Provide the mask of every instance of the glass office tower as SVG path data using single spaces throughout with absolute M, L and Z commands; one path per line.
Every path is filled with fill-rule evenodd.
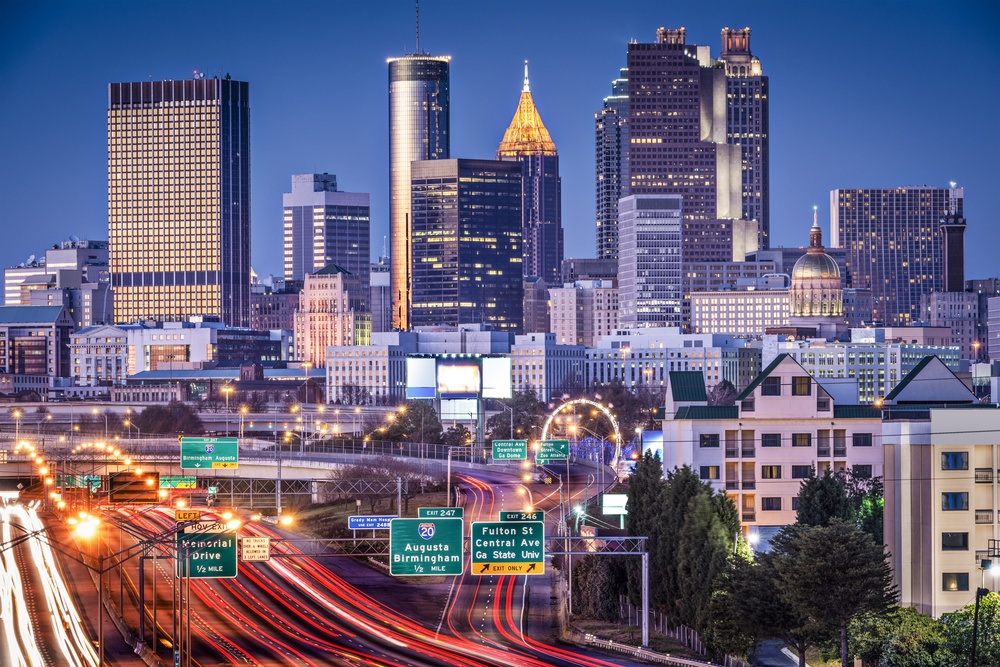
M 114 296 L 114 321 L 133 322 L 141 320 L 181 321 L 197 315 L 217 316 L 231 326 L 248 326 L 250 317 L 250 188 L 248 83 L 225 78 L 110 83 L 107 121 L 108 163 L 109 268 Z
M 518 162 L 457 159 L 413 162 L 412 179 L 413 240 L 412 245 L 413 270 L 412 326 L 488 324 L 498 331 L 521 332 L 523 311 L 521 230 L 522 222 L 522 198 L 521 167 Z
M 412 161 L 447 159 L 449 155 L 449 76 L 450 58 L 415 54 L 389 60 L 389 125 L 390 189 L 390 255 L 392 302 L 392 324 L 395 329 L 407 331 L 410 327 L 411 283 L 411 262 L 410 171 Z

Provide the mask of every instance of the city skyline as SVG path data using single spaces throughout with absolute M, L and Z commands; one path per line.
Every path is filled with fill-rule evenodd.
M 658 3 L 628 3 L 611 15 L 597 3 L 486 3 L 426 1 L 420 5 L 420 51 L 451 57 L 451 157 L 490 159 L 510 120 L 511 101 L 523 84 L 523 60 L 531 62 L 532 93 L 560 153 L 567 258 L 595 256 L 594 114 L 625 61 L 628 41 L 651 42 L 658 27 L 686 28 L 690 43 L 710 45 L 713 57 L 720 55 L 722 28 L 751 28 L 754 54 L 763 61 L 771 84 L 771 246 L 801 246 L 817 203 L 822 220 L 831 189 L 842 188 L 946 187 L 951 180 L 966 189 L 967 278 L 997 274 L 990 252 L 1000 238 L 988 212 L 998 206 L 1000 129 L 987 122 L 969 128 L 969 104 L 993 109 L 1000 97 L 995 74 L 1000 48 L 989 30 L 1000 18 L 1000 7 L 988 2 L 785 3 L 728 4 L 668 10 Z M 282 196 L 293 173 L 335 173 L 345 191 L 371 193 L 373 253 L 380 249 L 389 227 L 387 59 L 414 52 L 413 3 L 391 1 L 370 6 L 306 3 L 248 3 L 236 16 L 228 3 L 102 3 L 102 12 L 76 3 L 12 1 L 0 6 L 0 87 L 17 93 L 0 97 L 0 220 L 6 233 L 0 264 L 12 267 L 71 235 L 107 239 L 106 90 L 110 82 L 191 78 L 194 70 L 249 82 L 254 90 L 251 123 L 252 265 L 260 276 L 281 275 Z M 138 26 L 181 24 L 193 11 L 201 22 L 231 26 L 214 40 L 142 29 Z M 58 104 L 25 104 L 26 99 L 44 99 L 47 72 L 56 72 L 71 63 Z M 302 41 L 299 24 L 327 39 Z M 521 19 L 529 10 L 534 19 L 525 27 Z

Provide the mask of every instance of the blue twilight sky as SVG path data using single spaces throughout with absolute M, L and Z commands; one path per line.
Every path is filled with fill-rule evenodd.
M 1000 1 L 884 1 L 596 2 L 588 0 L 424 0 L 420 6 L 420 50 L 451 57 L 451 157 L 492 158 L 517 105 L 522 82 L 522 60 L 529 59 L 532 95 L 560 153 L 567 256 L 594 257 L 594 114 L 625 60 L 629 40 L 652 42 L 658 26 L 687 28 L 688 43 L 707 44 L 717 56 L 723 26 L 752 28 L 751 50 L 761 59 L 771 87 L 771 224 L 774 245 L 805 245 L 815 203 L 828 236 L 829 190 L 840 187 L 946 186 L 952 180 L 966 188 L 967 277 L 1000 276 L 1000 114 Z M 253 263 L 260 276 L 282 273 L 281 197 L 293 173 L 332 172 L 342 190 L 372 193 L 372 254 L 378 254 L 388 230 L 387 58 L 414 51 L 413 1 L 86 1 L 0 0 L 0 266 L 12 266 L 70 236 L 106 239 L 106 115 L 108 82 L 188 78 L 194 70 L 250 81 Z

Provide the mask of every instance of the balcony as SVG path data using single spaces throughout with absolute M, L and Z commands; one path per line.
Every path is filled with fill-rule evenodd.
M 753 479 L 748 480 L 744 479 L 742 483 L 742 488 L 745 490 L 751 490 L 755 489 L 755 480 Z
M 732 448 L 726 447 L 725 454 L 726 458 L 738 458 L 739 456 L 738 450 L 736 448 Z
M 847 451 L 846 447 L 834 447 L 834 458 L 845 458 L 847 455 Z
M 756 517 L 755 510 L 751 509 L 744 509 L 742 512 L 742 522 L 756 522 Z
M 994 478 L 993 474 L 993 470 L 988 468 L 976 468 L 975 471 L 975 483 L 992 483 Z
M 975 512 L 975 524 L 993 524 L 993 510 L 989 509 L 976 509 Z
M 742 447 L 741 454 L 743 458 L 755 458 L 755 448 L 751 446 L 752 447 Z
M 726 490 L 739 490 L 740 485 L 738 480 L 726 480 Z
M 822 457 L 829 457 L 831 452 L 830 447 L 828 446 L 818 446 L 817 456 Z

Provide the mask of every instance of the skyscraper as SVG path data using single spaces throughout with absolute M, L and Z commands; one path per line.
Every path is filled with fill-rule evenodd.
M 563 231 L 561 225 L 561 185 L 557 150 L 536 108 L 529 88 L 528 65 L 526 60 L 523 87 L 516 112 L 497 150 L 497 160 L 519 162 L 522 168 L 522 227 L 523 259 L 522 270 L 525 276 L 538 276 L 550 283 L 557 283 L 563 252 Z
M 770 248 L 769 221 L 769 79 L 763 75 L 760 60 L 750 52 L 750 28 L 735 30 L 727 27 L 722 30 L 722 50 L 719 60 L 725 67 L 727 104 L 726 142 L 730 144 L 740 144 L 742 153 L 742 218 L 747 221 L 756 221 L 758 228 L 758 249 Z
M 459 159 L 414 162 L 412 168 L 412 326 L 488 324 L 498 331 L 521 332 L 523 311 L 522 287 L 521 210 L 521 164 L 514 162 Z
M 360 311 L 367 310 L 370 269 L 370 202 L 368 193 L 353 193 L 337 191 L 336 175 L 324 174 L 292 175 L 292 192 L 283 194 L 284 244 L 284 279 L 300 281 L 333 263 L 345 270 L 345 286 L 351 298 L 351 308 Z
M 410 328 L 411 285 L 411 179 L 411 161 L 447 159 L 449 155 L 449 72 L 450 58 L 416 53 L 389 60 L 389 117 L 391 284 L 393 305 L 392 322 L 395 329 L 406 330 Z
M 920 319 L 920 295 L 945 291 L 946 265 L 961 266 L 959 254 L 965 252 L 959 233 L 964 233 L 963 207 L 964 189 L 959 187 L 937 188 L 923 186 L 888 189 L 840 189 L 831 191 L 831 244 L 846 249 L 847 287 L 871 289 L 874 320 L 888 326 L 905 326 Z M 956 276 L 949 282 L 957 287 L 964 279 Z
M 618 260 L 618 200 L 628 195 L 629 182 L 628 169 L 629 142 L 628 127 L 628 68 L 621 68 L 619 77 L 612 82 L 612 95 L 604 98 L 602 109 L 595 113 L 596 167 L 596 190 L 597 258 Z
M 248 83 L 224 78 L 110 83 L 107 120 L 108 166 L 109 268 L 114 296 L 114 317 L 119 323 L 141 320 L 180 321 L 195 315 L 217 315 L 228 325 L 248 326 L 250 317 L 250 163 Z
M 682 238 L 683 214 L 682 196 L 676 195 L 631 195 L 619 201 L 619 293 L 620 323 L 622 328 L 633 329 L 643 327 L 680 327 L 682 323 L 682 301 L 681 276 L 683 256 Z
M 743 260 L 746 252 L 755 249 L 758 236 L 756 224 L 742 219 L 741 179 L 742 157 L 741 147 L 727 144 L 726 94 L 727 86 L 725 71 L 711 60 L 708 47 L 685 44 L 685 28 L 673 30 L 659 28 L 656 43 L 629 43 L 628 48 L 628 126 L 629 142 L 628 171 L 631 195 L 676 194 L 683 196 L 683 217 L 682 238 L 684 262 Z

